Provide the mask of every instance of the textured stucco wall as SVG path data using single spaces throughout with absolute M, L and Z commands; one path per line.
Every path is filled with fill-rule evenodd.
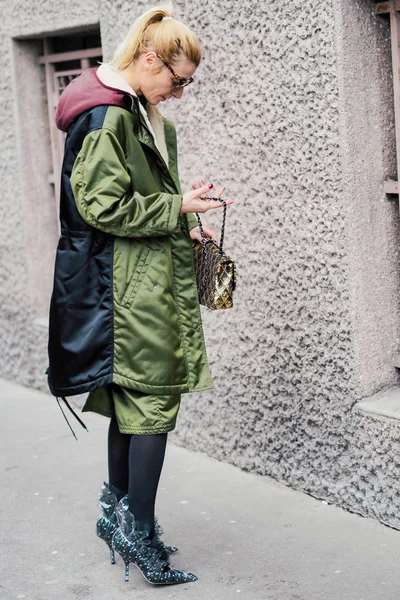
M 183 443 L 248 469 L 269 475 L 312 494 L 399 527 L 399 424 L 354 412 L 355 401 L 397 382 L 397 373 L 391 362 L 399 344 L 398 204 L 384 196 L 382 181 L 396 176 L 390 50 L 388 21 L 374 16 L 374 3 L 367 1 L 349 3 L 247 2 L 240 11 L 226 2 L 207 10 L 190 7 L 191 22 L 206 25 L 205 57 L 200 84 L 188 101 L 170 111 L 180 126 L 182 178 L 188 183 L 193 175 L 193 163 L 205 178 L 226 183 L 237 204 L 230 212 L 227 242 L 239 264 L 240 274 L 236 310 L 223 315 L 205 314 L 209 352 L 215 376 L 215 392 L 193 396 L 183 411 L 175 437 Z M 197 132 L 201 123 L 207 132 L 207 146 L 198 141 Z M 185 135 L 191 124 L 196 136 Z
M 361 415 L 353 409 L 357 400 L 396 383 L 397 373 L 390 363 L 399 343 L 398 204 L 385 198 L 382 183 L 387 176 L 396 178 L 388 32 L 388 21 L 374 16 L 374 3 L 368 0 L 332 2 L 285 0 L 222 2 L 175 2 L 176 13 L 199 33 L 206 56 L 183 100 L 164 108 L 177 124 L 180 146 L 180 169 L 185 188 L 197 177 L 227 185 L 227 194 L 237 201 L 228 213 L 227 248 L 238 262 L 239 280 L 234 311 L 204 314 L 209 355 L 215 383 L 213 392 L 185 396 L 174 440 L 247 469 L 270 475 L 297 488 L 399 527 L 400 438 L 398 422 Z M 31 135 L 21 120 L 24 102 L 15 103 L 21 69 L 11 67 L 16 51 L 8 36 L 31 36 L 100 22 L 104 55 L 107 60 L 137 14 L 150 5 L 146 2 L 71 2 L 56 5 L 44 0 L 32 6 L 27 2 L 5 5 L 1 58 L 4 75 L 0 83 L 1 114 L 0 189 L 4 218 L 1 223 L 0 332 L 0 374 L 37 386 L 43 385 L 46 335 L 43 327 L 31 324 L 39 312 L 30 280 L 32 232 L 26 206 L 32 206 L 35 189 L 26 200 L 23 179 L 13 166 L 27 158 L 18 141 Z M 213 214 L 206 221 L 217 227 L 220 219 Z M 44 182 L 36 182 L 39 196 Z
M 227 181 L 237 204 L 231 212 L 229 239 L 235 240 L 232 252 L 239 263 L 240 275 L 236 310 L 223 315 L 206 315 L 210 355 L 215 374 L 216 393 L 191 398 L 191 411 L 184 413 L 176 436 L 184 443 L 212 453 L 243 468 L 269 474 L 292 485 L 328 498 L 341 471 L 331 464 L 347 451 L 348 441 L 344 435 L 345 421 L 354 400 L 354 363 L 345 242 L 345 227 L 339 125 L 340 104 L 337 78 L 334 14 L 330 3 L 304 2 L 248 2 L 241 12 L 225 19 L 230 3 L 224 3 L 211 14 L 205 42 L 208 59 L 204 67 L 204 84 L 198 92 L 200 105 L 208 98 L 202 118 L 210 134 L 207 147 L 199 150 L 194 138 L 187 144 L 182 163 L 185 176 L 190 170 L 191 156 L 197 152 L 196 164 L 204 164 L 209 177 Z

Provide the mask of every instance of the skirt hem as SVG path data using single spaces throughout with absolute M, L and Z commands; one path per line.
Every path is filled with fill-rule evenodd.
M 123 434 L 135 435 L 158 434 L 167 433 L 175 429 L 176 425 L 176 422 L 165 427 L 151 428 L 143 428 L 139 429 L 131 428 L 127 427 L 121 428 L 119 422 L 118 425 L 119 432 Z M 89 407 L 85 406 L 82 408 L 82 412 L 94 412 L 108 418 L 112 418 L 116 415 L 101 409 L 97 407 Z

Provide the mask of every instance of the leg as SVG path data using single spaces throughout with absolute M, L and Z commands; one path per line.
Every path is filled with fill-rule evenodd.
M 148 582 L 154 584 L 175 584 L 192 582 L 197 580 L 196 576 L 189 572 L 172 568 L 169 562 L 169 553 L 177 549 L 168 550 L 159 537 L 155 523 L 154 509 L 157 490 L 164 459 L 167 439 L 167 433 L 144 435 L 132 434 L 130 443 L 129 460 L 129 489 L 128 496 L 122 499 L 116 510 L 118 517 L 119 526 L 113 538 L 113 547 L 123 559 L 125 564 L 125 581 L 129 581 L 129 563 L 135 563 Z
M 155 499 L 164 459 L 167 440 L 167 432 L 162 434 L 140 435 L 131 435 L 129 454 L 129 489 L 128 494 L 129 504 L 129 508 L 136 520 L 146 524 L 153 528 L 154 524 Z
M 108 451 L 109 483 L 104 483 L 99 496 L 99 503 L 103 510 L 103 515 L 98 518 L 96 525 L 97 535 L 106 542 L 110 549 L 110 556 L 111 564 L 115 563 L 114 549 L 112 547 L 112 540 L 117 527 L 117 519 L 116 510 L 117 502 L 123 498 L 128 492 L 129 466 L 129 453 L 130 435 L 120 433 L 115 416 L 113 416 L 110 421 L 108 437 Z
M 129 452 L 131 437 L 129 434 L 120 434 L 116 418 L 114 416 L 110 422 L 108 436 L 108 456 L 109 482 L 113 489 L 118 501 L 128 493 L 129 471 Z

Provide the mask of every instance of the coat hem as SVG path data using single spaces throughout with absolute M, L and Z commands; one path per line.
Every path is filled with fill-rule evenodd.
M 212 388 L 212 382 L 208 385 L 200 387 L 190 388 L 187 384 L 181 385 L 169 385 L 160 386 L 147 384 L 133 379 L 114 371 L 114 375 L 113 382 L 123 387 L 130 388 L 135 390 L 153 395 L 155 394 L 162 395 L 186 393 L 204 391 Z
M 98 388 L 103 387 L 113 382 L 113 374 L 108 375 L 76 386 L 70 386 L 62 388 L 54 387 L 51 382 L 50 378 L 48 379 L 48 383 L 51 394 L 56 397 L 67 396 L 65 397 L 81 394 L 88 393 Z
M 176 421 L 165 427 L 151 427 L 143 428 L 125 427 L 121 428 L 118 422 L 119 432 L 123 434 L 133 435 L 137 435 L 160 434 L 167 433 L 173 431 L 176 427 Z M 81 412 L 93 412 L 107 418 L 113 418 L 114 414 L 109 411 L 100 408 L 96 406 L 88 406 L 84 405 Z
M 162 386 L 151 385 L 143 383 L 123 375 L 115 371 L 113 375 L 108 375 L 93 381 L 81 385 L 62 388 L 56 388 L 52 386 L 49 379 L 49 388 L 52 395 L 58 397 L 64 396 L 67 397 L 90 392 L 98 388 L 103 387 L 111 383 L 115 383 L 124 387 L 153 395 L 158 394 L 164 395 L 173 394 L 188 393 L 205 391 L 213 388 L 212 383 L 201 387 L 197 387 L 189 389 L 188 385 Z
M 124 434 L 135 435 L 161 434 L 170 432 L 174 430 L 176 426 L 176 422 L 172 426 L 157 428 L 119 428 L 120 433 Z

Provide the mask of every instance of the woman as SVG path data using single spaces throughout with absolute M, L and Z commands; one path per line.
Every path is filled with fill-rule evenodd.
M 201 183 L 182 195 L 178 179 L 176 137 L 173 124 L 161 116 L 155 106 L 171 97 L 181 98 L 202 58 L 198 40 L 184 24 L 171 18 L 171 7 L 160 7 L 145 13 L 134 25 L 111 63 L 86 71 L 69 85 L 61 97 L 57 113 L 57 126 L 68 133 L 62 171 L 61 208 L 61 235 L 57 252 L 53 293 L 50 311 L 49 366 L 49 387 L 56 397 L 90 392 L 83 411 L 94 411 L 111 418 L 108 438 L 109 484 L 104 484 L 99 498 L 104 512 L 97 522 L 97 533 L 110 546 L 112 563 L 115 549 L 124 559 L 128 581 L 130 561 L 135 563 L 150 583 L 184 583 L 196 580 L 195 575 L 169 567 L 169 554 L 178 549 L 163 544 L 154 514 L 155 497 L 163 462 L 168 432 L 174 429 L 182 393 L 208 389 L 212 386 L 205 350 L 194 270 L 192 240 L 201 238 L 194 213 L 220 208 L 221 202 L 204 198 L 214 185 Z M 210 230 L 204 229 L 207 236 L 215 237 Z

